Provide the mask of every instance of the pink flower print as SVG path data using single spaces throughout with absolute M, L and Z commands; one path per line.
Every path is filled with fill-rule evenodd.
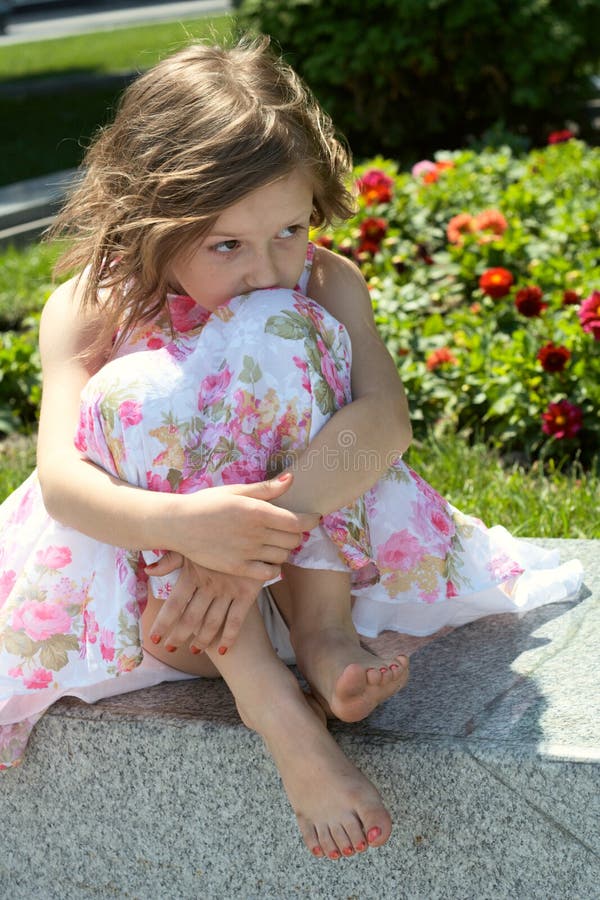
M 61 605 L 45 601 L 39 602 L 27 601 L 14 611 L 12 619 L 12 628 L 16 631 L 22 631 L 34 641 L 43 641 L 55 634 L 67 634 L 71 628 L 71 618 Z
M 419 535 L 423 543 L 427 545 L 430 551 L 441 555 L 445 555 L 451 543 L 451 539 L 455 532 L 455 525 L 453 519 L 446 510 L 445 502 L 440 499 L 432 500 L 422 495 L 417 501 L 411 504 L 412 514 L 411 525 Z
M 520 565 L 505 554 L 502 554 L 489 561 L 487 565 L 487 569 L 494 580 L 502 581 L 522 574 L 524 570 Z
M 38 668 L 32 672 L 30 676 L 23 679 L 23 682 L 26 688 L 31 689 L 43 689 L 47 688 L 54 678 L 51 672 L 43 668 Z
M 0 608 L 2 607 L 12 590 L 16 581 L 16 572 L 12 570 L 5 570 L 0 575 Z
M 408 571 L 416 567 L 425 555 L 425 550 L 417 538 L 406 529 L 392 534 L 388 540 L 379 548 L 378 564 L 381 569 Z
M 181 332 L 186 332 L 206 322 L 210 315 L 210 311 L 196 303 L 191 297 L 183 295 L 179 295 L 169 298 L 169 310 L 172 323 L 175 330 Z
M 23 670 L 21 666 L 17 666 L 12 668 L 7 671 L 8 676 L 15 679 L 23 677 Z
M 143 419 L 140 404 L 136 401 L 130 400 L 126 400 L 119 405 L 118 414 L 120 420 L 124 428 L 136 425 Z
M 200 386 L 198 398 L 198 408 L 201 410 L 218 402 L 224 395 L 232 379 L 232 373 L 227 367 L 220 371 L 220 372 L 206 376 L 202 381 Z
M 16 510 L 12 514 L 9 520 L 10 523 L 21 524 L 26 520 L 31 510 L 33 499 L 33 491 L 30 487 L 23 496 Z
M 301 385 L 303 390 L 307 391 L 308 393 L 312 393 L 312 388 L 309 376 L 308 375 L 308 364 L 303 360 L 299 357 L 295 356 L 292 358 L 294 363 L 302 372 L 302 380 Z
M 458 596 L 458 591 L 456 587 L 452 581 L 448 580 L 446 584 L 446 599 L 450 599 Z
M 50 546 L 43 550 L 39 550 L 36 555 L 36 560 L 37 564 L 45 568 L 57 570 L 62 568 L 71 563 L 72 559 L 71 550 L 65 546 L 61 547 L 57 546 Z
M 168 493 L 173 492 L 173 488 L 168 480 L 163 478 L 159 475 L 149 471 L 146 474 L 147 486 L 149 490 L 159 492 L 166 492 Z
M 85 609 L 83 613 L 84 633 L 84 642 L 91 643 L 96 643 L 97 637 L 99 631 L 99 627 L 94 613 Z
M 326 350 L 321 357 L 321 371 L 326 381 L 334 393 L 336 404 L 339 407 L 345 405 L 346 399 L 344 386 L 340 378 L 336 367 L 330 354 Z
M 406 467 L 409 474 L 417 486 L 419 492 L 429 499 L 431 501 L 439 503 L 443 505 L 446 503 L 438 492 L 432 487 L 418 474 L 408 467 Z
M 153 336 L 148 339 L 146 345 L 149 350 L 156 350 L 162 348 L 165 344 L 164 340 L 157 336 Z
M 113 661 L 115 653 L 115 633 L 106 628 L 103 628 L 100 634 L 100 647 L 103 660 L 108 661 Z
M 252 457 L 247 457 L 236 461 L 222 469 L 221 476 L 223 484 L 248 484 L 262 481 L 265 476 L 265 471 L 259 453 Z

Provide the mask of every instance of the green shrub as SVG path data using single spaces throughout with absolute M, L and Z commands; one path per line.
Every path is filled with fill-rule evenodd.
M 289 61 L 309 83 L 359 157 L 382 151 L 400 160 L 423 155 L 440 146 L 455 148 L 466 145 L 469 136 L 478 136 L 498 122 L 506 129 L 527 134 L 538 143 L 552 130 L 563 128 L 566 120 L 583 118 L 582 105 L 591 90 L 590 76 L 598 69 L 597 35 L 600 31 L 600 4 L 595 0 L 414 0 L 252 0 L 245 0 L 241 12 L 241 25 L 273 36 Z
M 516 159 L 509 149 L 479 154 L 470 151 L 442 154 L 436 163 L 419 164 L 414 173 L 398 173 L 394 165 L 380 158 L 355 170 L 363 180 L 357 217 L 319 239 L 358 262 L 369 284 L 378 326 L 396 362 L 410 399 L 412 418 L 418 435 L 460 430 L 530 460 L 533 455 L 575 456 L 590 463 L 600 445 L 600 293 L 599 228 L 597 186 L 600 181 L 600 151 L 573 140 Z M 585 332 L 581 321 L 582 301 L 589 296 L 597 297 L 597 328 Z M 565 434 L 560 435 L 560 418 L 567 418 Z M 485 272 L 491 287 L 479 282 Z
M 41 381 L 39 355 L 37 347 L 38 333 L 38 316 L 25 321 L 26 331 L 0 333 L 0 434 L 11 434 L 19 431 L 26 432 L 32 429 L 35 424 L 41 396 Z

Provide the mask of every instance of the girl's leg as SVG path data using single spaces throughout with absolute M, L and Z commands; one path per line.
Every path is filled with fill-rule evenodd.
M 351 615 L 350 577 L 346 573 L 322 570 L 316 571 L 288 565 L 285 569 L 285 581 L 270 587 L 280 609 L 290 628 L 290 637 L 300 669 L 327 713 L 347 722 L 353 722 L 365 718 L 378 705 L 406 685 L 408 677 L 408 659 L 402 655 L 390 661 L 382 659 L 361 646 Z
M 326 855 L 333 859 L 385 843 L 391 832 L 391 819 L 375 787 L 346 757 L 327 730 L 325 721 L 302 692 L 295 677 L 275 654 L 268 638 L 258 608 L 254 606 L 246 618 L 237 641 L 224 657 L 217 653 L 218 640 L 199 658 L 182 649 L 177 652 L 179 659 L 175 662 L 172 654 L 151 645 L 153 655 L 170 665 L 199 674 L 196 660 L 207 657 L 231 689 L 240 715 L 245 724 L 260 734 L 275 761 L 307 847 L 316 856 Z M 145 621 L 151 623 L 151 615 Z

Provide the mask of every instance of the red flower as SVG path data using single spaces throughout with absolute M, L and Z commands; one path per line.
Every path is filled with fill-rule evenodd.
M 565 346 L 559 345 L 549 342 L 541 348 L 536 357 L 541 363 L 543 369 L 548 372 L 559 372 L 563 370 L 571 356 L 570 352 Z
M 389 202 L 392 197 L 392 188 L 395 180 L 379 169 L 370 169 L 356 182 L 361 196 L 365 198 L 366 205 L 370 205 Z
M 378 252 L 380 248 L 380 244 L 374 241 L 370 240 L 364 240 L 360 242 L 359 250 L 359 254 L 369 254 L 373 256 Z
M 554 144 L 568 141 L 576 136 L 575 133 L 568 129 L 563 129 L 550 133 L 548 137 L 548 144 Z
M 320 235 L 313 241 L 317 245 L 323 247 L 327 249 L 332 249 L 333 245 L 333 240 L 330 236 L 326 235 Z
M 462 243 L 465 235 L 471 233 L 475 230 L 475 220 L 469 213 L 462 213 L 452 217 L 449 221 L 446 230 L 447 239 L 450 243 L 457 244 Z
M 600 340 L 600 291 L 594 291 L 591 295 L 582 302 L 578 314 L 584 332 L 593 334 L 595 340 Z
M 387 224 L 386 219 L 371 217 L 366 219 L 361 223 L 360 230 L 361 244 L 368 241 L 379 245 L 386 233 L 387 229 Z
M 565 290 L 563 293 L 562 302 L 564 306 L 571 305 L 579 305 L 581 299 L 579 295 L 576 291 L 572 290 Z
M 479 285 L 482 291 L 495 299 L 500 298 L 507 295 L 514 280 L 512 273 L 506 269 L 501 267 L 487 269 L 481 276 L 479 280 Z
M 429 371 L 432 371 L 445 364 L 456 365 L 459 361 L 450 350 L 448 347 L 443 347 L 431 352 L 426 359 L 426 366 Z
M 532 318 L 540 316 L 543 311 L 547 308 L 548 304 L 542 301 L 542 291 L 538 286 L 532 285 L 521 289 L 516 293 L 515 304 L 519 312 L 527 318 Z
M 573 438 L 582 427 L 583 423 L 583 416 L 581 408 L 565 400 L 554 403 L 550 403 L 546 411 L 542 415 L 543 422 L 542 429 L 545 434 L 551 435 L 558 439 Z

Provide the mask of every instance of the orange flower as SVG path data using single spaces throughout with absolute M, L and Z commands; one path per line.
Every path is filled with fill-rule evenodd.
M 491 209 L 487 209 L 476 216 L 474 222 L 474 230 L 487 233 L 478 239 L 478 244 L 487 243 L 499 237 L 505 232 L 508 227 L 508 223 L 504 216 L 497 210 Z
M 506 269 L 501 267 L 495 267 L 487 270 L 482 274 L 479 280 L 479 285 L 482 291 L 495 299 L 505 296 L 509 291 L 514 279 L 512 273 Z
M 450 365 L 454 365 L 458 364 L 458 359 L 447 347 L 443 347 L 431 352 L 426 359 L 426 367 L 429 371 L 433 371 L 439 367 L 446 364 Z
M 452 217 L 447 225 L 446 232 L 447 238 L 450 243 L 459 244 L 463 242 L 465 235 L 471 233 L 476 230 L 476 220 L 469 213 L 462 213 Z

